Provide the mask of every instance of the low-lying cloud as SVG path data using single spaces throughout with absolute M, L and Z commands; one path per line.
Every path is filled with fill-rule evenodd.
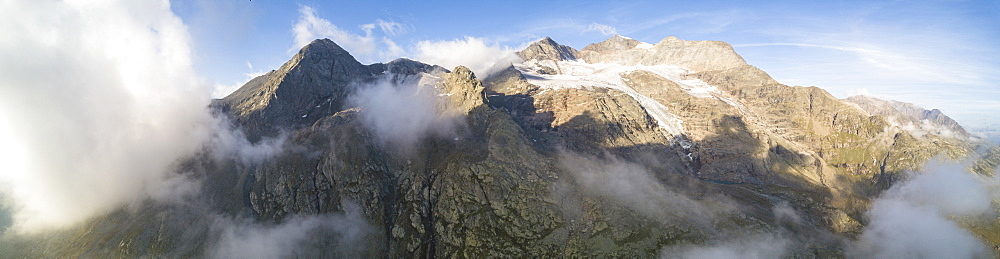
M 363 88 L 349 97 L 349 103 L 361 109 L 361 120 L 375 135 L 381 143 L 403 150 L 408 150 L 424 138 L 432 136 L 446 136 L 456 134 L 460 120 L 444 112 L 441 108 L 444 96 L 432 85 L 413 82 L 394 82 L 390 80 L 380 80 L 374 84 Z
M 990 258 L 994 256 L 979 238 L 960 226 L 955 220 L 981 217 L 993 212 L 992 200 L 999 198 L 995 190 L 991 191 L 990 186 L 996 186 L 995 179 L 979 179 L 958 165 L 936 164 L 932 163 L 927 168 L 926 172 L 913 174 L 911 178 L 897 184 L 872 203 L 872 208 L 867 214 L 869 221 L 857 243 L 852 247 L 850 253 L 858 257 L 887 258 Z
M 572 176 L 575 182 L 582 190 L 611 199 L 650 218 L 664 218 L 664 216 L 683 217 L 707 223 L 721 213 L 729 212 L 731 208 L 718 201 L 712 201 L 721 206 L 709 207 L 704 205 L 705 200 L 699 200 L 667 187 L 644 167 L 640 165 L 612 157 L 605 159 L 582 156 L 563 152 L 560 156 L 560 166 L 566 169 Z
M 354 203 L 343 202 L 344 214 L 314 215 L 292 217 L 277 225 L 268 225 L 246 219 L 217 218 L 213 227 L 221 231 L 218 240 L 205 254 L 214 258 L 277 258 L 300 257 L 325 257 L 333 255 L 340 257 L 359 257 L 364 250 L 366 239 L 374 228 L 365 220 L 362 209 Z
M 217 118 L 212 132 L 209 138 L 205 143 L 210 156 L 217 161 L 229 159 L 233 160 L 242 166 L 251 166 L 258 165 L 285 152 L 288 138 L 288 134 L 282 132 L 274 137 L 266 137 L 255 143 L 250 142 L 243 131 L 239 128 L 231 126 L 227 118 Z
M 13 208 L 15 230 L 26 231 L 67 226 L 134 200 L 178 186 L 169 174 L 177 159 L 195 153 L 209 134 L 212 120 L 207 110 L 209 91 L 193 71 L 190 58 L 190 37 L 184 23 L 172 13 L 168 1 L 119 1 L 79 2 L 19 1 L 6 3 L 0 11 L 0 30 L 11 36 L 0 41 L 0 116 L 0 156 L 5 167 L 0 173 L 0 189 Z M 170 182 L 172 187 L 162 187 L 164 182 Z

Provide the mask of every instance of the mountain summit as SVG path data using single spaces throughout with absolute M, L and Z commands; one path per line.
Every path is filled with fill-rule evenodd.
M 386 64 L 379 63 L 368 65 L 361 65 L 351 54 L 329 39 L 318 39 L 305 46 L 280 68 L 253 79 L 231 94 L 213 103 L 213 107 L 228 114 L 235 124 L 242 128 L 254 142 L 263 137 L 275 137 L 281 129 L 292 129 L 310 124 L 345 108 L 345 98 L 359 86 L 372 83 L 383 73 L 391 73 L 403 75 L 413 75 L 424 72 L 429 73 L 437 73 L 447 71 L 443 68 L 429 65 L 406 59 L 398 59 Z
M 523 50 L 518 52 L 518 56 L 524 60 L 528 60 L 537 59 L 535 60 L 569 61 L 577 59 L 577 50 L 567 46 L 558 44 L 552 38 L 547 37 L 530 45 Z
M 640 42 L 624 36 L 616 35 L 602 42 L 588 45 L 580 51 L 579 56 L 589 63 L 612 63 L 626 65 L 672 65 L 684 67 L 693 71 L 708 71 L 729 69 L 747 65 L 745 61 L 737 54 L 728 43 L 717 41 L 691 41 L 681 40 L 675 37 L 668 37 L 655 44 Z

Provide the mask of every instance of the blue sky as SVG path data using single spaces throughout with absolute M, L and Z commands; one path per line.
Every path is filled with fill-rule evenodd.
M 248 76 L 277 68 L 291 57 L 307 36 L 331 37 L 364 63 L 385 62 L 397 57 L 421 58 L 434 48 L 422 48 L 445 42 L 480 44 L 480 48 L 501 51 L 516 50 L 535 40 L 548 36 L 561 43 L 579 49 L 590 43 L 599 42 L 616 33 L 652 44 L 669 35 L 689 40 L 716 40 L 728 42 L 752 65 L 760 67 L 784 84 L 822 87 L 838 97 L 863 94 L 915 103 L 926 108 L 938 108 L 970 128 L 990 126 L 1000 128 L 1000 36 L 1000 1 L 700 1 L 696 2 L 664 1 L 404 1 L 385 3 L 370 1 L 229 1 L 183 0 L 172 2 L 171 8 L 187 25 L 192 36 L 195 65 L 201 75 L 213 85 L 233 87 L 246 81 Z

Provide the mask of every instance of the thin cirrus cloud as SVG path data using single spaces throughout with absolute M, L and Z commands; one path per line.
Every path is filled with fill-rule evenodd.
M 597 23 L 596 22 L 590 24 L 585 31 L 596 31 L 606 36 L 610 36 L 615 35 L 617 34 L 617 30 L 613 27 L 609 25 Z

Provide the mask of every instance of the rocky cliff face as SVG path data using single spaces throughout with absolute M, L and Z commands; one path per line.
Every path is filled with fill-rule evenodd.
M 305 249 L 348 256 L 427 257 L 502 257 L 514 255 L 545 257 L 652 257 L 671 247 L 718 242 L 741 236 L 766 237 L 782 234 L 795 242 L 787 245 L 791 256 L 843 256 L 844 240 L 858 236 L 869 201 L 906 171 L 916 169 L 933 156 L 959 157 L 973 151 L 970 141 L 931 131 L 916 134 L 897 120 L 926 121 L 957 132 L 962 129 L 945 116 L 889 103 L 888 108 L 877 100 L 839 100 L 820 88 L 782 86 L 764 72 L 747 64 L 727 43 L 666 38 L 655 45 L 617 36 L 578 51 L 546 38 L 518 53 L 524 61 L 481 81 L 466 67 L 447 69 L 403 59 L 384 64 L 362 65 L 330 40 L 315 40 L 279 69 L 252 80 L 213 106 L 255 142 L 285 134 L 282 154 L 249 165 L 232 159 L 194 158 L 183 165 L 186 171 L 201 172 L 208 214 L 238 215 L 269 224 L 284 224 L 304 215 L 342 215 L 356 204 L 367 231 L 323 235 L 324 244 Z M 196 257 L 213 244 L 213 222 L 194 219 L 177 224 L 176 218 L 190 211 L 189 207 L 151 206 L 130 214 L 127 210 L 104 218 L 73 234 L 75 241 L 45 247 L 72 255 L 114 255 L 159 254 Z M 368 119 L 378 110 L 351 100 L 359 93 L 383 85 L 396 89 L 432 89 L 430 118 L 448 118 L 449 130 L 418 134 L 405 148 L 386 141 Z M 102 243 L 142 244 L 106 250 L 86 250 L 98 238 Z M 118 223 L 161 226 L 132 231 L 107 231 Z M 210 244 L 164 252 L 187 238 Z M 167 230 L 184 223 L 209 230 L 177 233 Z M 335 244 L 345 239 L 356 240 L 351 250 Z M 995 159 L 982 162 L 982 167 L 995 166 Z

